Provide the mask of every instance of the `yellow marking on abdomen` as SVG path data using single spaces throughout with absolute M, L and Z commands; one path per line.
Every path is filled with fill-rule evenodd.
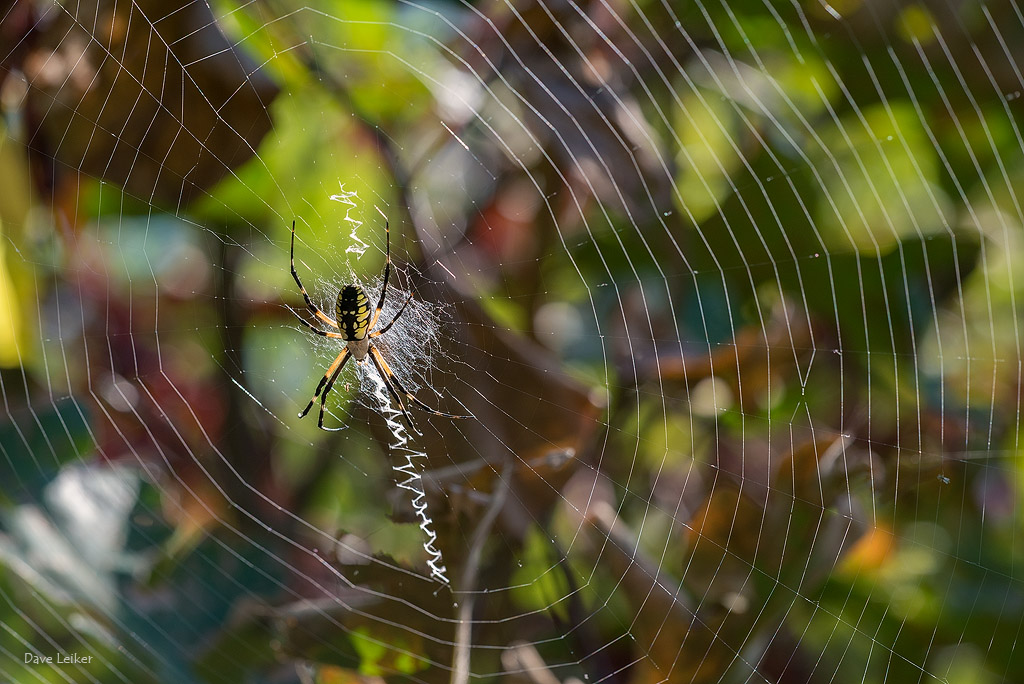
M 365 338 L 369 329 L 370 308 L 368 299 L 362 288 L 357 285 L 349 285 L 342 289 L 338 297 L 336 308 L 339 325 L 343 332 L 347 341 L 358 341 Z

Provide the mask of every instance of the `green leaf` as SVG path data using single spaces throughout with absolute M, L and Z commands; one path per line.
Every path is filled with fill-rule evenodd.
M 93 442 L 89 424 L 89 413 L 86 407 L 73 398 L 65 398 L 48 405 L 37 406 L 25 411 L 13 412 L 6 421 L 0 423 L 0 495 L 11 501 L 40 500 L 44 489 L 57 474 L 63 465 L 80 458 L 90 452 Z

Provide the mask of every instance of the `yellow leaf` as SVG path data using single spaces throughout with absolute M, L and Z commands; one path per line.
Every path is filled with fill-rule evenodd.
M 7 267 L 6 254 L 2 243 L 0 243 L 0 367 L 14 367 L 19 365 L 21 361 L 22 319 L 14 286 Z

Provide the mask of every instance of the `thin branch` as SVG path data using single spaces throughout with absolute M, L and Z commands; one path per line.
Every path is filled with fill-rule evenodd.
M 560 684 L 559 680 L 550 670 L 537 650 L 532 644 L 525 642 L 515 642 L 502 655 L 502 663 L 505 668 L 506 672 L 522 672 L 534 684 Z
M 506 500 L 510 487 L 508 475 L 509 468 L 506 464 L 497 481 L 497 488 L 494 492 L 490 506 L 475 530 L 459 584 L 460 588 L 459 593 L 465 595 L 459 606 L 453 661 L 452 684 L 468 684 L 472 638 L 472 617 L 476 596 L 475 588 L 483 546 L 490 535 L 490 531 Z

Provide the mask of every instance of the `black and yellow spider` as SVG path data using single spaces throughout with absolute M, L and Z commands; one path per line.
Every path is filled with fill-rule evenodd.
M 405 311 L 413 296 L 411 293 L 393 319 L 380 330 L 376 329 L 386 297 L 391 266 L 390 253 L 390 235 L 388 223 L 385 218 L 386 245 L 386 261 L 382 289 L 376 308 L 371 317 L 367 295 L 359 284 L 345 285 L 337 296 L 335 309 L 337 321 L 333 320 L 313 303 L 301 282 L 294 265 L 295 225 L 293 220 L 291 238 L 291 273 L 302 294 L 308 309 L 323 323 L 340 332 L 323 331 L 302 318 L 296 311 L 292 310 L 301 323 L 320 336 L 343 340 L 345 346 L 330 365 L 320 381 L 312 398 L 299 417 L 305 417 L 319 397 L 320 403 L 318 427 L 326 431 L 338 431 L 345 428 L 328 428 L 323 425 L 326 398 L 348 360 L 354 357 L 357 363 L 364 364 L 367 357 L 371 359 L 385 386 L 403 414 L 404 420 L 411 430 L 417 431 L 400 394 L 404 394 L 418 408 L 435 415 L 459 419 L 471 417 L 445 413 L 429 407 L 404 388 L 372 340 L 388 331 Z

